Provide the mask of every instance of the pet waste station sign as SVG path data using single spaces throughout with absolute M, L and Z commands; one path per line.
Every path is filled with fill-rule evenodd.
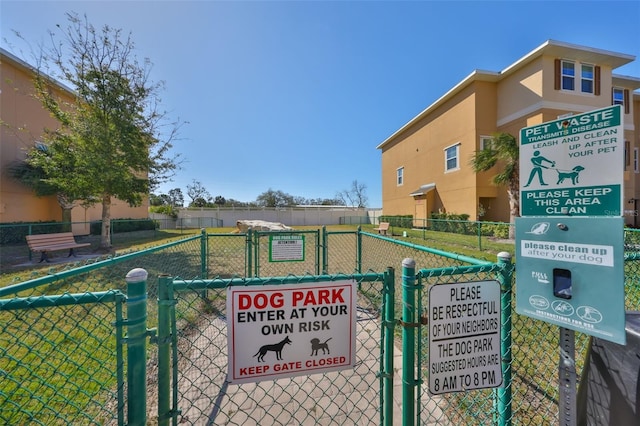
M 522 217 L 516 219 L 516 238 L 517 242 L 516 263 L 517 284 L 516 289 L 516 312 L 531 317 L 569 329 L 621 344 L 626 342 L 625 322 L 624 285 L 623 219 L 619 217 L 613 218 L 560 218 Z
M 305 257 L 305 237 L 302 235 L 271 235 L 269 238 L 269 258 L 270 262 L 281 262 L 304 261 Z
M 624 151 L 624 135 L 621 104 L 568 117 L 521 129 L 520 135 L 521 216 L 620 216 L 623 211 L 622 191 Z
M 439 394 L 477 389 L 500 387 L 502 383 L 501 355 L 500 286 L 496 280 L 475 282 L 442 284 L 434 285 L 429 288 L 429 389 L 432 394 Z
M 356 356 L 356 283 L 353 279 L 327 282 L 257 286 L 232 286 L 227 288 L 228 336 L 229 359 L 228 380 L 232 383 L 254 382 L 354 368 Z

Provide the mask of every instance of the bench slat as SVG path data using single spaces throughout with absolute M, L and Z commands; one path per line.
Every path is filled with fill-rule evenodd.
M 42 252 L 41 262 L 44 260 L 48 261 L 46 253 L 52 251 L 70 249 L 69 256 L 75 255 L 73 249 L 83 247 L 90 246 L 90 243 L 77 243 L 72 232 L 66 232 L 64 233 L 44 234 L 28 235 L 26 236 L 27 244 L 32 252 Z
M 373 229 L 378 231 L 378 233 L 384 233 L 386 236 L 386 233 L 389 229 L 390 223 L 386 222 L 380 222 L 379 226 L 376 228 Z

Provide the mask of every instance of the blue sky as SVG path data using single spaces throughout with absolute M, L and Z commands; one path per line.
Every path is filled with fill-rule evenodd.
M 353 180 L 366 184 L 370 207 L 381 207 L 381 154 L 376 146 L 475 70 L 501 71 L 549 39 L 637 56 L 635 62 L 614 71 L 618 74 L 640 77 L 640 1 L 199 1 L 0 1 L 1 46 L 29 63 L 40 44 L 48 42 L 47 31 L 59 24 L 66 28 L 65 12 L 84 13 L 96 28 L 106 24 L 132 34 L 138 58 L 149 58 L 153 64 L 152 80 L 165 82 L 161 106 L 172 118 L 187 121 L 174 148 L 186 161 L 172 181 L 162 186 L 156 193 L 179 187 L 186 196 L 186 187 L 197 179 L 213 195 L 248 202 L 270 189 L 308 198 L 333 198 L 338 191 L 349 189 Z M 15 37 L 13 30 L 20 32 L 29 44 Z

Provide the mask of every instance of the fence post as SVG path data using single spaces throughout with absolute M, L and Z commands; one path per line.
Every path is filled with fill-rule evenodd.
M 362 270 L 362 240 L 361 227 L 360 224 L 357 228 L 357 232 L 356 251 L 357 251 L 356 256 L 356 272 L 358 273 L 362 273 L 361 268 Z
M 202 228 L 201 231 L 201 279 L 208 279 L 208 266 L 207 257 L 208 241 L 206 228 Z
M 320 254 L 321 246 L 320 235 L 320 231 L 319 229 L 315 231 L 316 243 L 316 247 L 315 251 L 316 257 L 315 261 L 316 267 L 316 275 L 320 275 L 320 268 L 321 268 L 320 264 L 320 260 L 321 252 Z
M 512 338 L 511 334 L 512 330 L 512 286 L 511 288 L 513 268 L 511 264 L 512 260 L 511 254 L 507 252 L 500 252 L 498 255 L 498 262 L 502 267 L 499 273 L 498 278 L 501 288 L 501 333 L 502 337 L 501 346 L 501 351 L 503 382 L 503 386 L 496 390 L 497 398 L 498 426 L 504 426 L 511 425 L 512 417 L 512 380 L 511 376 L 512 358 Z
M 322 259 L 323 257 L 322 266 L 322 273 L 327 275 L 328 271 L 328 235 L 326 227 L 327 226 L 323 226 L 322 229 Z
M 252 277 L 252 230 L 250 227 L 247 231 L 246 240 L 245 246 L 247 263 L 246 266 L 247 270 L 245 275 L 249 278 Z
M 170 355 L 171 343 L 171 310 L 175 303 L 173 299 L 172 279 L 167 275 L 160 275 L 158 285 L 158 426 L 164 426 L 169 425 L 172 413 L 170 403 L 171 379 L 171 359 Z
M 127 361 L 128 395 L 127 410 L 128 426 L 146 426 L 146 349 L 147 327 L 147 295 L 146 282 L 148 275 L 146 270 L 139 268 L 135 268 L 126 275 L 127 291 L 127 340 L 128 352 Z
M 385 288 L 384 297 L 384 311 L 383 336 L 384 342 L 383 375 L 383 387 L 384 391 L 382 404 L 383 408 L 383 426 L 389 426 L 393 424 L 393 412 L 394 400 L 393 396 L 394 386 L 394 351 L 395 347 L 394 342 L 395 320 L 395 269 L 389 266 L 384 274 L 384 284 Z
M 415 260 L 410 258 L 405 258 L 402 263 L 402 304 L 403 308 L 401 326 L 402 324 L 402 405 L 403 409 L 402 418 L 402 426 L 413 426 L 415 423 L 415 409 L 416 405 L 415 394 L 416 379 L 415 378 L 415 332 L 416 322 L 415 315 L 416 311 L 415 300 L 416 281 L 415 272 Z

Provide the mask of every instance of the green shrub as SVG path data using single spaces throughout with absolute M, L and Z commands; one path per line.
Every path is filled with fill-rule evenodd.
M 379 217 L 379 222 L 388 222 L 392 227 L 411 228 L 413 227 L 413 215 L 384 215 Z
M 151 219 L 118 219 L 111 221 L 111 233 L 120 233 L 149 230 L 156 230 L 160 225 L 155 221 Z M 102 227 L 102 221 L 93 221 L 90 225 L 90 231 L 91 235 L 101 235 Z
M 30 235 L 52 233 L 64 232 L 69 230 L 70 224 L 68 223 L 64 224 L 59 222 L 52 221 L 48 222 L 16 222 L 0 225 L 0 244 L 7 244 L 24 243 L 26 240 L 26 235 Z

